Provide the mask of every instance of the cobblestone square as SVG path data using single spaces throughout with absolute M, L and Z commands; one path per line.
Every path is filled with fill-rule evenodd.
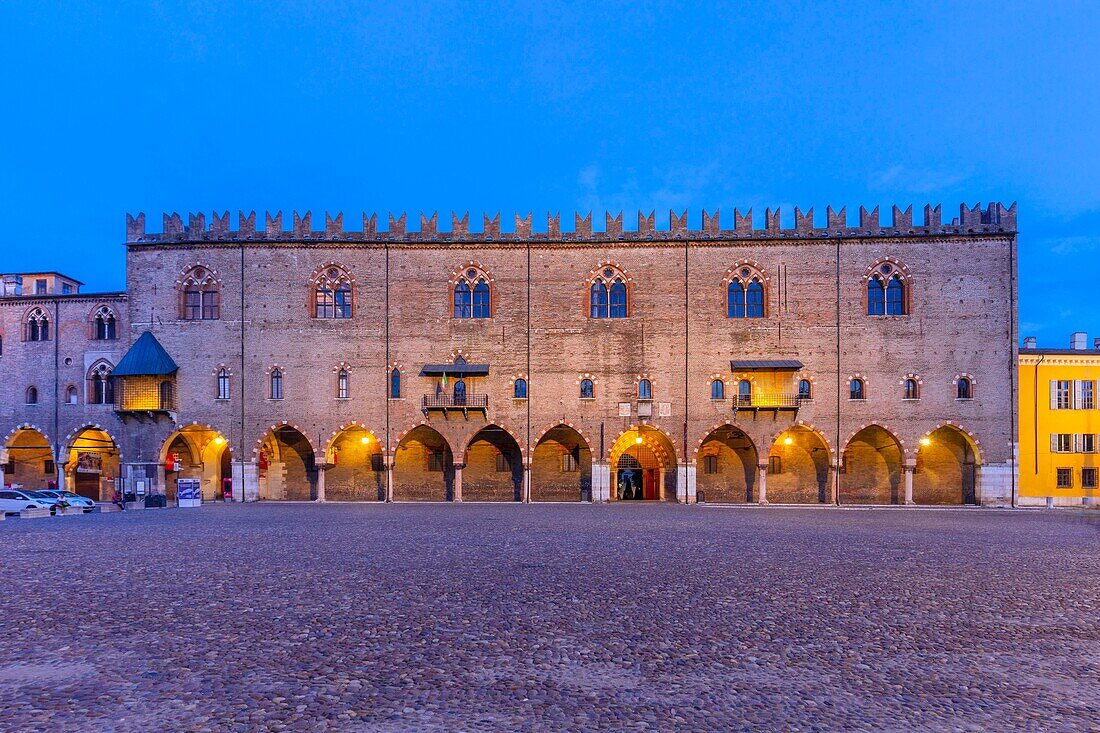
M 642 506 L 257 504 L 0 522 L 3 569 L 0 660 L 0 729 L 15 731 L 269 731 L 848 730 L 1041 731 L 1100 730 L 1100 526 L 1095 515 L 1068 512 L 916 511 Z

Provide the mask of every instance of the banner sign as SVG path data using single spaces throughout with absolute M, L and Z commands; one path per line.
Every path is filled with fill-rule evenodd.
M 76 472 L 83 473 L 92 473 L 97 474 L 101 473 L 102 467 L 102 458 L 99 453 L 81 452 L 77 452 L 77 461 Z

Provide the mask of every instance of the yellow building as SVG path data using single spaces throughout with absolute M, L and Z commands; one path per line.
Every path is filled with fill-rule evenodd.
M 1019 473 L 1018 494 L 1020 506 L 1037 505 L 1074 506 L 1093 505 L 1100 494 L 1100 394 L 1100 339 L 1089 349 L 1086 333 L 1073 333 L 1070 349 L 1036 348 L 1034 338 L 1025 339 L 1024 348 L 1019 349 Z

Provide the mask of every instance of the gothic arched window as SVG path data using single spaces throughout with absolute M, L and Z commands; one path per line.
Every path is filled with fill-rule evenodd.
M 478 266 L 470 264 L 453 281 L 453 318 L 461 318 L 488 319 L 493 316 L 491 277 Z
M 971 399 L 973 395 L 972 383 L 970 379 L 966 377 L 960 377 L 957 381 L 956 385 L 957 391 L 957 399 Z
M 214 273 L 202 266 L 195 266 L 186 272 L 179 282 L 180 288 L 180 317 L 184 320 L 216 320 L 220 318 L 220 283 Z
M 738 384 L 738 403 L 747 405 L 752 403 L 752 384 L 747 380 L 741 380 Z
M 863 380 L 859 378 L 854 378 L 850 380 L 850 391 L 849 400 L 865 400 L 865 385 Z
M 734 268 L 727 274 L 728 284 L 726 290 L 728 318 L 764 318 L 766 310 L 766 301 L 764 281 L 764 276 L 756 266 L 742 265 Z
M 918 382 L 912 378 L 907 378 L 904 380 L 903 391 L 903 398 L 907 400 L 914 400 L 919 399 L 919 389 Z
M 799 399 L 806 400 L 811 399 L 812 395 L 812 385 L 810 381 L 806 379 L 801 379 L 798 384 L 798 395 Z
M 652 387 L 650 379 L 641 379 L 638 384 L 638 400 L 652 400 Z
M 581 380 L 579 393 L 581 399 L 594 399 L 594 383 L 592 379 L 586 378 Z
M 513 387 L 513 395 L 514 399 L 527 399 L 527 381 L 521 377 L 515 380 Z
M 313 282 L 314 300 L 313 317 L 321 319 L 350 319 L 353 314 L 353 306 L 354 296 L 351 276 L 344 270 L 337 266 L 329 266 L 322 271 Z
M 279 400 L 283 399 L 283 374 L 280 368 L 276 367 L 272 369 L 270 376 L 270 397 L 274 400 Z
M 628 318 L 631 310 L 631 291 L 628 283 L 629 279 L 616 267 L 606 264 L 593 279 L 589 291 L 590 309 L 589 314 L 591 318 Z
M 230 400 L 230 388 L 231 384 L 230 377 L 230 373 L 227 368 L 223 367 L 217 371 L 216 388 L 216 399 L 221 400 Z
M 350 395 L 349 378 L 349 372 L 345 367 L 338 370 L 337 379 L 337 399 L 348 399 Z
M 49 318 L 45 311 L 41 308 L 36 307 L 30 311 L 27 317 L 25 327 L 26 341 L 46 341 L 50 340 L 50 325 Z
M 93 317 L 93 336 L 94 340 L 112 340 L 117 339 L 116 318 L 112 310 L 106 306 L 101 306 L 95 313 Z
M 871 266 L 867 276 L 867 314 L 874 316 L 899 316 L 908 314 L 909 294 L 907 290 L 908 271 L 900 264 L 893 261 L 881 261 Z
M 88 404 L 114 404 L 113 381 L 110 375 L 111 367 L 106 363 L 100 362 L 88 373 L 89 391 Z
M 401 372 L 396 366 L 391 370 L 390 377 L 390 397 L 395 399 L 401 397 Z
M 716 379 L 711 382 L 711 400 L 720 400 L 724 399 L 725 385 L 724 381 L 720 379 Z

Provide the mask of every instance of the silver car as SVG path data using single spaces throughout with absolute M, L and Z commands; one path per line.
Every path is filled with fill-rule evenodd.
M 6 513 L 16 513 L 25 509 L 52 509 L 55 500 L 36 497 L 30 492 L 12 489 L 0 490 L 0 511 Z

